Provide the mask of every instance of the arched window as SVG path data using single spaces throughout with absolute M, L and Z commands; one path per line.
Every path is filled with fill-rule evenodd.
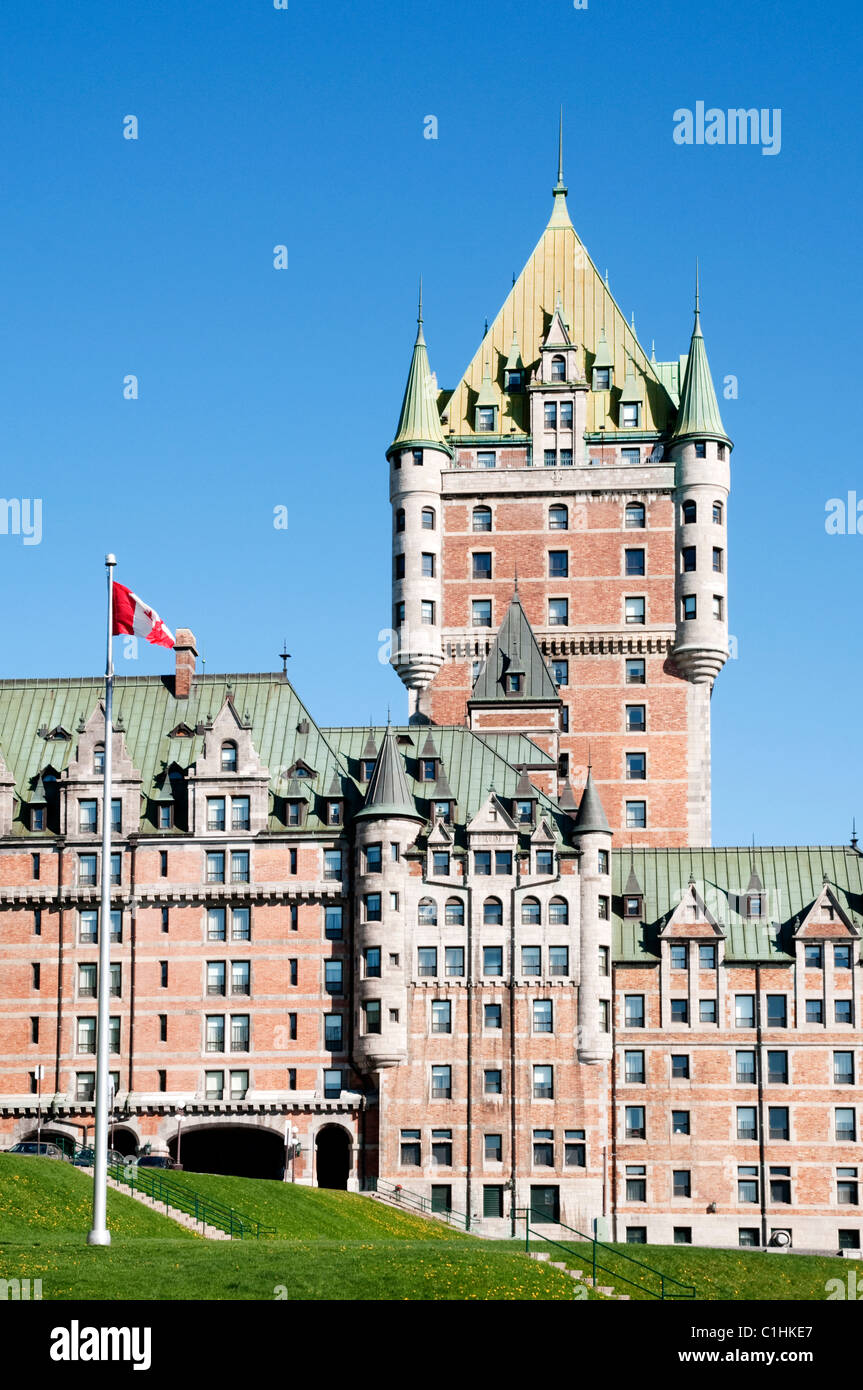
M 104 770 L 105 756 L 105 746 L 102 742 L 95 745 L 93 755 L 93 771 L 96 773 L 102 773 Z
M 568 530 L 568 507 L 559 503 L 549 508 L 549 530 Z
M 474 532 L 492 532 L 492 512 L 490 508 L 486 506 L 478 506 L 473 509 L 472 518 L 472 528 Z
M 237 768 L 237 745 L 232 741 L 224 741 L 221 747 L 221 770 L 224 772 L 236 772 Z
M 641 529 L 645 527 L 645 508 L 642 503 L 634 502 L 626 505 L 625 514 L 625 527 L 628 529 Z
M 434 509 L 427 507 L 422 509 L 421 518 L 422 529 L 427 529 L 434 530 L 436 527 L 436 519 Z
M 549 905 L 549 921 L 550 925 L 567 925 L 569 922 L 569 910 L 568 903 L 563 898 L 553 898 Z
M 404 508 L 399 508 L 396 513 L 396 532 L 404 532 L 405 528 L 405 512 Z
M 431 898 L 424 898 L 419 902 L 418 911 L 418 921 L 420 925 L 432 926 L 436 926 L 438 920 L 436 903 Z
M 723 505 L 721 501 L 714 501 L 713 506 L 713 523 L 721 525 L 723 521 Z
M 561 355 L 557 355 L 553 357 L 551 367 L 551 379 L 554 381 L 562 381 L 566 380 L 566 363 L 565 358 Z
M 696 522 L 697 518 L 697 509 L 696 502 L 692 500 L 688 500 L 683 503 L 682 510 L 683 524 L 692 524 Z
M 446 925 L 464 925 L 464 905 L 463 901 L 457 898 L 451 898 L 447 900 L 445 907 L 445 921 Z
M 483 905 L 483 920 L 486 925 L 502 925 L 502 905 L 500 899 L 493 897 L 486 899 Z
M 539 925 L 541 922 L 541 911 L 539 901 L 533 897 L 523 899 L 521 911 L 521 920 L 523 925 Z

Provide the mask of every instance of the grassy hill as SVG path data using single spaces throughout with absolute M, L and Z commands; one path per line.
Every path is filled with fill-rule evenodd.
M 573 1282 L 559 1271 L 543 1269 L 512 1247 L 455 1234 L 437 1223 L 385 1208 L 365 1197 L 247 1179 L 184 1175 L 186 1185 L 228 1201 L 246 1214 L 277 1228 L 276 1238 L 216 1243 L 202 1239 L 122 1194 L 109 1191 L 108 1218 L 113 1244 L 99 1250 L 86 1246 L 93 1178 L 65 1164 L 45 1159 L 20 1159 L 0 1154 L 0 1267 L 5 1278 L 41 1278 L 43 1300 L 86 1299 L 273 1300 L 284 1290 L 289 1300 L 573 1300 Z

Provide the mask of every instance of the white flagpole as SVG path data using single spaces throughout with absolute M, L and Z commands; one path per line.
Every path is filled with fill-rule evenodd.
M 113 592 L 113 569 L 116 564 L 116 557 L 110 553 L 106 558 L 108 593 L 104 752 L 102 819 L 101 897 L 99 919 L 97 1049 L 93 1218 L 87 1244 L 109 1246 L 111 1239 L 106 1222 L 109 1083 L 110 929 L 112 734 L 113 665 L 112 658 Z

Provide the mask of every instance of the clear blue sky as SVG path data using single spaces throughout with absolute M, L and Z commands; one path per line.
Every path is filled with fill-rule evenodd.
M 389 623 L 390 559 L 386 461 L 412 345 L 417 274 L 424 272 L 427 340 L 442 385 L 454 384 L 548 219 L 555 168 L 558 103 L 564 103 L 570 213 L 642 340 L 668 359 L 688 346 L 694 256 L 701 257 L 704 326 L 714 377 L 738 376 L 739 400 L 721 403 L 735 447 L 730 525 L 730 626 L 740 647 L 714 692 L 714 830 L 716 842 L 842 842 L 860 812 L 861 536 L 825 534 L 825 501 L 863 487 L 863 465 L 853 444 L 860 403 L 860 12 L 851 4 L 591 0 L 583 11 L 566 0 L 291 2 L 286 12 L 266 0 L 4 1 L 0 15 L 0 495 L 43 499 L 42 544 L 0 535 L 3 676 L 95 673 L 103 666 L 104 551 L 118 552 L 118 577 L 154 603 L 170 626 L 192 626 L 210 671 L 275 669 L 287 635 L 292 680 L 320 723 L 355 723 L 407 708 L 401 684 L 377 659 L 377 631 Z M 782 150 L 675 145 L 672 112 L 702 100 L 709 106 L 782 108 Z M 148 648 L 129 671 L 162 672 L 171 658 Z M 289 270 L 274 271 L 272 248 L 288 245 Z M 126 114 L 140 120 L 137 142 L 121 138 Z M 122 399 L 127 373 L 140 380 L 139 400 Z M 276 505 L 290 509 L 287 532 L 272 527 Z M 423 118 L 438 116 L 439 139 L 423 139 Z

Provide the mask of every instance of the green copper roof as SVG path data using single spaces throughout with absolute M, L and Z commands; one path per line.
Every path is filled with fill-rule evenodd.
M 357 814 L 357 818 L 378 818 L 395 816 L 422 819 L 418 812 L 408 784 L 403 756 L 396 741 L 396 735 L 392 727 L 388 726 L 370 781 L 362 810 Z
M 517 333 L 514 328 L 512 344 L 505 365 L 505 371 L 523 370 L 523 363 L 517 337 Z
M 690 435 L 727 437 L 721 418 L 708 362 L 704 340 L 700 324 L 699 294 L 696 281 L 696 302 L 694 327 L 680 395 L 680 403 L 672 437 L 679 438 Z
M 628 360 L 625 380 L 620 399 L 622 403 L 643 401 L 644 395 L 644 389 L 642 380 L 636 377 L 632 360 L 630 357 Z
M 763 847 L 735 847 L 656 849 L 638 848 L 612 856 L 615 960 L 656 964 L 659 957 L 658 934 L 677 905 L 691 877 L 706 907 L 726 934 L 726 960 L 742 963 L 756 961 L 791 962 L 793 951 L 791 940 L 796 919 L 806 914 L 821 891 L 825 877 L 841 908 L 859 924 L 863 915 L 863 856 L 849 846 L 795 846 Z M 622 916 L 623 899 L 630 870 L 644 887 L 643 913 L 640 921 Z M 754 866 L 763 887 L 764 917 L 750 920 L 746 914 L 747 893 Z
M 558 701 L 559 696 L 516 591 L 488 655 L 474 685 L 471 697 L 472 702 L 502 701 L 533 702 L 540 700 Z M 522 673 L 521 691 L 510 694 L 506 689 L 506 676 L 514 673 Z
M 449 446 L 445 442 L 439 418 L 437 402 L 437 388 L 431 372 L 423 332 L 422 308 L 420 303 L 417 333 L 397 430 L 390 450 L 417 445 L 433 445 L 451 454 Z
M 496 391 L 491 378 L 489 363 L 487 359 L 484 365 L 484 373 L 481 387 L 477 397 L 476 406 L 490 406 L 494 407 L 498 405 L 498 399 Z
M 588 774 L 575 821 L 574 834 L 593 832 L 611 833 L 609 825 L 598 793 L 592 778 L 592 772 L 588 768 Z

